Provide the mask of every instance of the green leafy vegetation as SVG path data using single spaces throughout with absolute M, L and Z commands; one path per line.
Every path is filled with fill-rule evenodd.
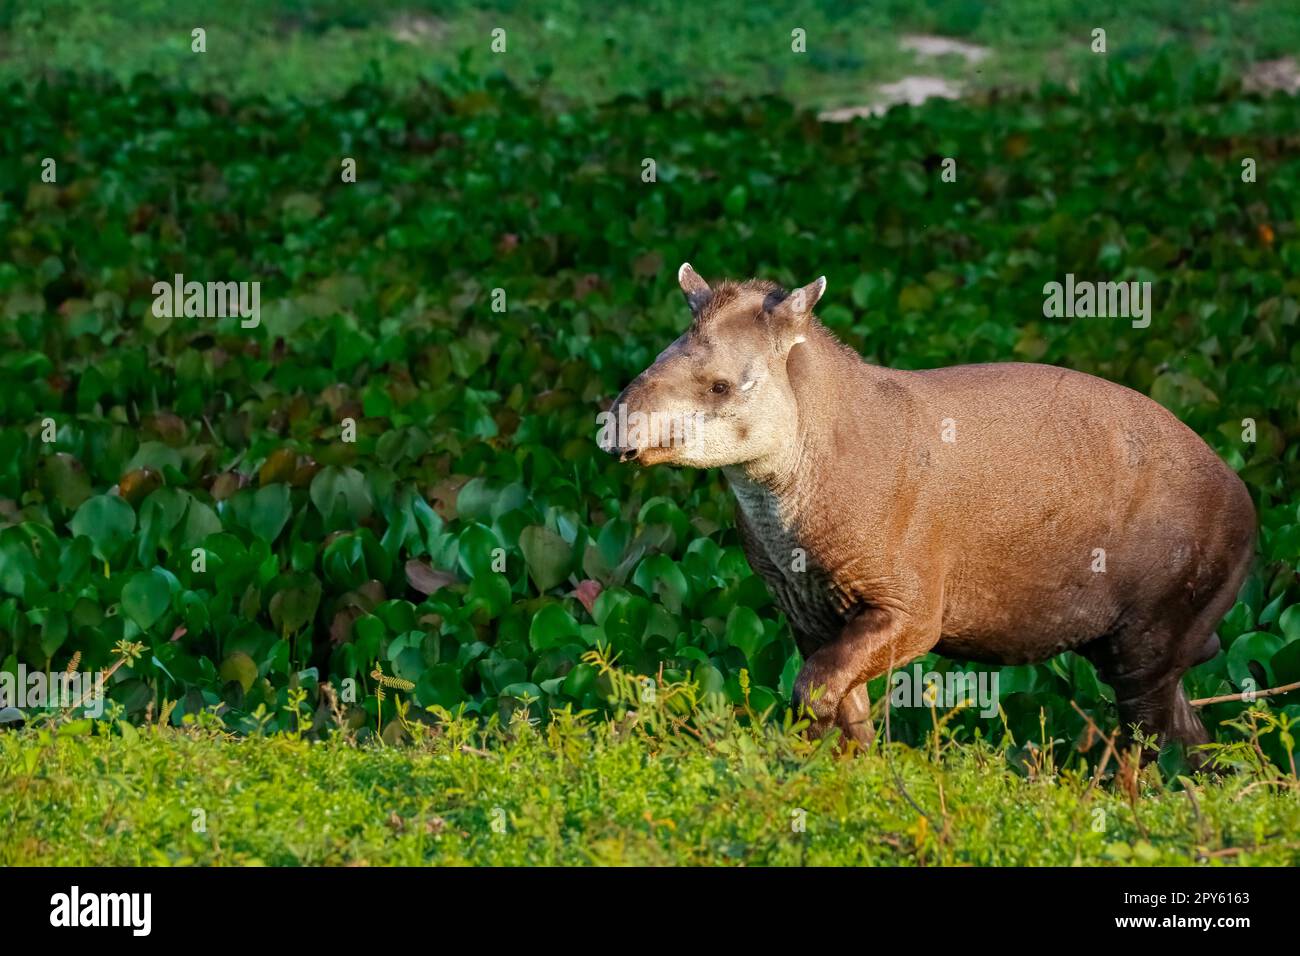
M 779 721 L 800 663 L 787 627 L 739 549 L 729 496 L 718 474 L 622 467 L 595 449 L 595 413 L 684 326 L 674 269 L 687 257 L 708 276 L 758 274 L 791 284 L 829 275 L 821 319 L 870 360 L 908 368 L 1016 358 L 1067 365 L 1139 388 L 1173 409 L 1241 473 L 1261 509 L 1260 563 L 1221 630 L 1226 651 L 1190 675 L 1194 698 L 1300 681 L 1300 503 L 1295 482 L 1300 420 L 1296 101 L 1244 97 L 1213 59 L 1178 68 L 1163 56 L 1140 70 L 1108 59 L 1077 93 L 1053 86 L 978 109 L 942 102 L 855 124 L 827 125 L 777 99 L 670 99 L 658 93 L 557 110 L 511 84 L 461 68 L 400 95 L 372 82 L 319 103 L 197 90 L 147 76 L 10 85 L 0 151 L 0 520 L 0 666 L 111 668 L 112 728 L 165 715 L 174 727 L 218 710 L 229 731 L 319 732 L 333 692 L 349 729 L 397 742 L 434 706 L 479 718 L 546 717 L 566 707 L 609 712 L 610 682 L 585 655 L 603 646 L 626 668 Z M 960 740 L 1005 740 L 1014 767 L 1031 746 L 1102 748 L 1086 721 L 1113 728 L 1113 697 L 1083 660 L 1066 654 L 1044 665 L 1003 668 L 998 719 L 957 711 L 947 725 Z M 1153 282 L 1156 306 L 1150 329 L 1117 320 L 1044 318 L 1042 286 L 1065 275 Z M 155 282 L 261 282 L 259 322 L 156 314 Z M 922 707 L 892 713 L 893 740 L 923 745 L 933 715 Z M 1248 705 L 1228 701 L 1202 712 L 1225 742 L 1249 739 L 1232 721 Z M 1258 744 L 1277 767 L 1291 768 L 1290 732 L 1281 724 Z M 1300 717 L 1294 694 L 1254 705 L 1277 720 Z M 409 685 L 402 712 L 380 699 L 381 674 Z M 123 640 L 145 648 L 128 664 L 113 653 Z M 957 158 L 957 182 L 940 181 L 942 158 Z M 57 182 L 41 181 L 43 158 L 57 160 Z M 347 157 L 357 160 L 355 184 L 340 176 Z M 1245 158 L 1257 163 L 1258 181 L 1242 181 Z
M 113 677 L 112 696 L 133 717 L 177 699 L 173 721 L 223 703 L 230 728 L 249 728 L 259 707 L 284 727 L 288 693 L 355 679 L 358 726 L 376 718 L 373 666 L 415 683 L 415 703 L 489 714 L 567 704 L 598 709 L 606 692 L 581 653 L 606 644 L 633 670 L 697 682 L 740 703 L 740 669 L 749 669 L 755 710 L 781 710 L 800 662 L 786 626 L 738 547 L 729 494 L 715 473 L 623 468 L 594 449 L 594 415 L 685 323 L 671 274 L 682 258 L 790 282 L 824 272 L 833 278 L 822 319 L 872 361 L 910 367 L 1013 358 L 1072 365 L 1151 393 L 1196 428 L 1246 479 L 1262 511 L 1261 563 L 1222 630 L 1227 652 L 1192 673 L 1193 697 L 1300 680 L 1300 526 L 1294 480 L 1300 389 L 1296 374 L 1296 159 L 1287 146 L 1295 101 L 1227 99 L 1212 69 L 1176 81 L 1169 65 L 1138 76 L 1119 66 L 1080 97 L 1052 91 L 978 114 L 946 103 L 853 125 L 825 126 L 772 100 L 667 106 L 652 98 L 556 115 L 508 86 L 472 82 L 399 100 L 367 86 L 326 107 L 228 100 L 136 80 L 128 89 L 79 83 L 10 91 L 0 218 L 11 260 L 0 266 L 3 336 L 0 451 L 0 662 L 59 669 L 78 651 L 85 667 L 105 667 L 118 640 L 143 641 L 150 653 Z M 1083 734 L 1071 697 L 1108 723 L 1110 695 L 1080 658 L 1002 670 L 1002 707 L 1022 740 L 1047 708 L 1057 735 Z M 1157 282 L 1151 329 L 1116 320 L 1044 320 L 1043 282 L 1096 273 Z M 261 322 L 155 316 L 152 285 L 180 273 L 191 281 L 261 280 Z M 39 182 L 40 159 L 60 156 L 60 182 Z M 943 155 L 959 156 L 958 183 L 939 182 Z M 902 740 L 929 718 L 915 712 L 897 718 Z M 359 182 L 341 182 L 341 157 L 356 157 Z M 1261 181 L 1242 183 L 1242 156 L 1257 160 Z M 659 182 L 641 182 L 644 155 L 655 156 Z M 1210 707 L 1212 725 L 1243 706 Z M 1242 442 L 1246 418 L 1257 421 L 1257 442 Z M 961 714 L 970 733 L 988 725 Z

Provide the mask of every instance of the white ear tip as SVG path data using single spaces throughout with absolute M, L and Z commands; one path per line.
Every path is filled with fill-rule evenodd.
M 689 262 L 683 262 L 679 268 L 678 275 L 679 281 L 682 281 L 686 275 L 694 271 L 693 268 Z
M 805 336 L 801 335 L 795 337 L 792 344 L 795 345 L 800 344 L 805 342 L 806 340 Z

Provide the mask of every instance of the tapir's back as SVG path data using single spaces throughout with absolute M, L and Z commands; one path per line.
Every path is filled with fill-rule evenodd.
M 1042 365 L 998 363 L 909 373 L 870 368 L 867 401 L 878 402 L 881 391 L 894 396 L 907 424 L 891 454 L 902 459 L 875 494 L 907 502 L 908 521 L 887 523 L 893 538 L 882 551 L 911 552 L 945 580 L 944 640 L 950 651 L 976 653 L 991 635 L 1024 635 L 1025 659 L 1042 657 L 1044 641 L 1066 647 L 1093 638 L 1115 624 L 1138 590 L 1151 599 L 1215 586 L 1253 541 L 1254 509 L 1242 482 L 1195 433 L 1154 401 L 1125 387 L 1074 371 Z

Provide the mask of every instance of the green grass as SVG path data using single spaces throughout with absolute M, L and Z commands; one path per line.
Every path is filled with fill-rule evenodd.
M 988 5 L 970 0 L 939 0 L 921 5 L 904 0 L 865 4 L 834 0 L 763 5 L 736 1 L 684 4 L 663 0 L 593 4 L 590 0 L 523 0 L 517 3 L 472 3 L 467 0 L 413 0 L 400 4 L 359 4 L 346 0 L 227 0 L 217 6 L 203 0 L 48 0 L 36 7 L 14 0 L 0 5 L 0 79 L 29 79 L 57 70 L 108 72 L 124 81 L 141 72 L 225 95 L 334 97 L 374 69 L 396 93 L 459 63 L 462 54 L 476 71 L 502 70 L 515 81 L 564 99 L 590 101 L 657 90 L 676 95 L 775 93 L 808 106 L 845 106 L 869 102 L 874 85 L 918 72 L 950 77 L 976 88 L 1037 85 L 1048 78 L 1064 80 L 1088 69 L 1090 31 L 1099 26 L 1108 32 L 1108 55 L 1124 61 L 1144 61 L 1163 48 L 1181 60 L 1212 57 L 1239 73 L 1248 63 L 1292 53 L 1300 46 L 1300 9 L 1286 0 L 1271 0 L 1229 8 L 1212 0 L 1090 3 L 1085 10 L 1067 0 L 1024 0 Z M 954 36 L 991 48 L 991 57 L 975 65 L 953 57 L 928 62 L 898 48 L 899 36 L 912 31 Z M 207 53 L 191 53 L 189 32 L 197 26 L 207 30 Z M 791 53 L 791 30 L 806 30 L 807 53 Z M 490 51 L 491 30 L 507 30 L 506 53 Z
M 316 745 L 287 734 L 230 741 L 210 731 L 151 728 L 125 736 L 69 735 L 38 729 L 0 735 L 0 865 L 681 864 L 784 865 L 1191 865 L 1294 865 L 1300 862 L 1300 804 L 1294 779 L 1245 771 L 1171 790 L 1150 765 L 1125 787 L 1111 780 L 1096 786 L 1078 769 L 1056 772 L 1045 755 L 1017 774 L 988 743 L 947 748 L 941 757 L 899 745 L 848 758 L 771 728 L 759 734 L 723 716 L 699 721 L 701 739 L 642 733 L 633 718 L 593 725 L 562 721 L 544 733 L 518 723 L 482 738 L 457 724 L 408 748 L 358 747 L 336 737 Z

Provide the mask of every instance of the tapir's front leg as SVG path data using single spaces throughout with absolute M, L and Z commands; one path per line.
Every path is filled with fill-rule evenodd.
M 870 679 L 898 667 L 931 650 L 940 641 L 939 615 L 929 610 L 917 615 L 884 608 L 870 608 L 861 612 L 846 624 L 839 637 L 821 647 L 809 657 L 795 683 L 794 696 L 797 714 L 806 708 L 813 717 L 812 734 L 819 737 L 837 723 L 857 740 L 862 738 L 850 727 L 859 726 L 861 700 L 850 696 Z M 863 687 L 861 699 L 867 698 Z
M 842 733 L 841 742 L 846 745 L 849 740 L 856 741 L 863 749 L 873 742 L 875 732 L 871 716 L 871 702 L 865 682 L 850 690 L 840 703 L 834 724 Z

